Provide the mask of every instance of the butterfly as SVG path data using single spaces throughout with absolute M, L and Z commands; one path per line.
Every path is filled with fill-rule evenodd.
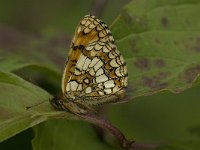
M 87 121 L 96 125 L 108 131 L 116 137 L 122 147 L 128 148 L 132 147 L 134 141 L 130 141 L 126 139 L 123 133 L 106 120 L 95 113 L 90 113 L 94 111 L 94 107 L 107 103 L 118 102 L 122 100 L 125 96 L 125 92 L 128 84 L 128 76 L 127 67 L 123 57 L 120 53 L 115 44 L 114 39 L 108 27 L 104 22 L 92 15 L 86 15 L 80 22 L 77 27 L 70 48 L 65 67 L 63 74 L 61 87 L 62 89 L 62 93 L 60 98 L 55 98 L 50 101 L 53 106 L 58 109 L 64 110 L 72 113 Z
M 73 38 L 63 74 L 62 81 L 62 97 L 59 101 L 54 99 L 53 104 L 55 107 L 70 111 L 75 114 L 84 114 L 91 110 L 95 106 L 100 105 L 106 103 L 117 102 L 123 99 L 127 85 L 128 79 L 127 67 L 124 59 L 117 48 L 115 44 L 114 39 L 108 27 L 104 22 L 92 15 L 86 15 L 80 22 L 77 27 Z

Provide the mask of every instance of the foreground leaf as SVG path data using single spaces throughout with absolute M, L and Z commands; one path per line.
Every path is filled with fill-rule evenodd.
M 110 150 L 115 149 L 108 145 L 107 145 L 101 141 L 100 140 L 97 135 L 94 131 L 89 125 L 89 124 L 79 121 L 61 120 L 53 120 L 42 124 L 35 127 L 34 128 L 35 133 L 35 137 L 32 142 L 34 150 L 45 150 L 43 149 L 54 150 L 58 149 L 61 150 L 71 150 L 78 149 L 93 150 L 94 148 L 98 150 Z
M 51 97 L 47 92 L 32 84 L 20 78 L 15 75 L 8 73 L 0 72 L 0 127 L 0 141 L 2 141 L 26 129 L 35 125 L 48 119 L 49 116 L 54 115 L 60 112 L 55 112 L 48 102 Z M 40 105 L 40 107 L 36 107 L 32 109 L 26 109 L 27 106 L 33 106 L 33 105 L 41 103 L 41 102 L 45 102 Z
M 45 65 L 44 63 L 40 63 L 33 61 L 28 61 L 24 58 L 19 57 L 15 57 L 9 56 L 11 57 L 4 57 L 0 59 L 0 71 L 7 72 L 23 72 L 27 70 L 29 71 L 24 74 L 27 74 L 29 72 L 29 76 L 33 77 L 33 73 L 35 72 L 35 74 L 38 73 L 40 73 L 40 76 L 46 75 L 48 77 L 52 77 L 57 79 L 57 81 L 60 77 L 60 71 L 54 65 L 53 67 L 49 65 Z M 30 72 L 33 70 L 34 70 L 34 72 Z M 48 76 L 49 75 L 51 76 Z

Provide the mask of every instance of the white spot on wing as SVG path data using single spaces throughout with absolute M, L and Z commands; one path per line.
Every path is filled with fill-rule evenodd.
M 78 67 L 81 71 L 82 69 L 82 68 L 86 58 L 88 58 L 84 55 L 81 55 L 80 59 L 78 61 L 76 67 L 77 65 L 77 69 Z
M 95 26 L 92 22 L 89 26 L 90 29 L 94 28 Z
M 124 86 L 127 86 L 128 84 L 128 77 L 125 77 L 124 82 Z
M 114 83 L 114 81 L 112 80 L 111 80 L 104 82 L 105 89 L 106 88 L 111 88 L 115 86 Z
M 94 50 L 91 51 L 91 56 L 93 57 L 97 55 L 98 51 Z
M 86 49 L 87 50 L 89 51 L 93 49 L 93 46 L 87 46 Z
M 96 72 L 103 64 L 103 62 L 101 60 L 95 64 L 94 69 Z
M 86 27 L 84 30 L 85 33 L 88 33 L 92 30 L 90 28 Z
M 114 58 L 116 57 L 112 54 L 112 52 L 109 53 L 109 58 L 113 59 Z
M 77 91 L 81 91 L 82 89 L 82 84 L 79 84 Z
M 103 29 L 102 28 L 99 24 L 97 27 L 98 32 L 99 31 Z M 98 21 L 97 19 L 98 23 L 100 20 Z
M 91 87 L 87 87 L 85 90 L 85 93 L 91 93 L 92 91 Z
M 102 83 L 100 83 L 99 85 L 98 83 L 98 88 L 103 89 Z
M 101 91 L 99 91 L 99 95 L 103 95 L 105 94 Z
M 67 84 L 66 91 L 70 91 L 70 82 Z
M 103 90 L 107 93 L 105 94 L 111 94 L 112 93 L 111 89 L 105 89 Z
M 103 48 L 103 52 L 107 53 L 107 52 L 111 51 L 105 46 Z
M 85 79 L 84 80 L 85 83 L 89 83 L 89 79 L 87 78 Z
M 110 65 L 113 67 L 119 67 L 119 64 L 117 64 L 116 59 L 112 59 L 110 62 Z
M 77 31 L 79 34 L 82 30 L 83 29 L 79 26 L 77 30 Z
M 121 54 L 120 57 L 120 61 L 122 65 L 124 62 L 124 60 Z
M 118 67 L 115 71 L 116 75 L 120 77 L 121 76 L 123 76 L 123 73 L 121 69 L 122 69 L 122 67 Z
M 112 89 L 113 93 L 119 92 L 117 91 L 121 90 L 116 86 Z
M 93 68 L 89 71 L 90 75 L 94 76 L 95 74 L 94 69 Z
M 87 20 L 88 19 L 83 19 L 81 22 L 81 24 L 85 24 Z
M 89 66 L 89 67 L 93 67 L 99 60 L 96 56 L 92 61 L 90 65 Z
M 96 72 L 96 76 L 98 76 L 104 73 L 103 69 L 101 68 Z
M 83 70 L 86 70 L 91 62 L 91 61 L 88 57 L 85 61 L 84 65 L 83 66 Z
M 111 36 L 109 36 L 110 41 L 114 41 L 114 38 Z
M 76 91 L 78 86 L 78 83 L 76 81 L 72 81 L 70 82 L 71 86 L 71 91 Z
M 77 69 L 76 68 L 74 74 L 76 75 L 80 75 L 82 73 Z
M 87 22 L 86 21 L 85 26 L 87 26 L 91 23 L 88 19 Z
M 100 33 L 99 31 L 99 37 L 101 38 L 105 36 L 106 34 L 104 30 L 103 29 Z
M 108 78 L 104 73 L 103 75 L 96 77 L 96 81 L 97 83 L 104 82 L 108 80 Z
M 101 45 L 97 44 L 95 46 L 95 50 L 99 50 L 103 47 Z

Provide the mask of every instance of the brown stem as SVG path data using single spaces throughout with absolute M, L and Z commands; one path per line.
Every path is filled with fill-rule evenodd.
M 128 149 L 133 149 L 133 145 L 134 141 L 131 141 L 127 140 L 123 133 L 118 129 L 114 126 L 107 120 L 94 114 L 83 114 L 78 116 L 82 117 L 81 118 L 93 124 L 94 124 L 103 129 L 109 131 L 109 133 L 111 133 L 116 139 L 120 143 L 121 147 Z
M 92 14 L 98 17 L 101 17 L 104 9 L 107 3 L 107 0 L 94 0 L 92 6 L 91 10 L 91 14 Z

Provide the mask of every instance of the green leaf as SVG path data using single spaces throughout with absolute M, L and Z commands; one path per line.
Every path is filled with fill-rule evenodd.
M 189 130 L 191 134 L 197 136 L 200 140 L 200 125 L 197 125 L 193 127 L 189 127 L 191 128 Z
M 184 0 L 180 1 L 163 1 L 151 0 L 153 1 L 144 0 L 138 1 L 136 0 L 124 7 L 124 11 L 121 16 L 114 23 L 112 27 L 113 32 L 118 48 L 126 59 L 129 75 L 129 85 L 131 96 L 132 98 L 143 95 L 148 95 L 163 90 L 168 90 L 177 93 L 181 92 L 195 84 L 199 83 L 200 67 L 200 20 L 197 14 L 200 14 L 200 2 L 194 1 L 189 2 Z
M 88 123 L 80 122 L 82 121 L 61 120 L 52 120 L 47 122 L 46 122 L 35 127 L 34 128 L 35 133 L 35 137 L 32 142 L 33 146 L 33 150 L 46 150 L 44 149 L 53 150 L 57 149 L 62 150 L 71 150 L 78 149 L 93 150 L 94 148 L 98 150 L 113 150 L 117 148 L 112 148 L 111 146 L 107 145 L 101 141 L 100 140 L 97 135 Z
M 173 26 L 168 24 L 168 20 L 169 18 L 176 22 L 175 27 L 179 26 L 183 26 L 184 31 L 189 29 L 187 28 L 194 30 L 189 26 L 194 25 L 195 27 L 196 21 L 199 22 L 198 15 L 195 15 L 199 13 L 199 12 L 198 8 L 200 3 L 198 0 L 162 0 L 163 1 L 157 0 L 133 0 L 133 1 L 126 5 L 123 10 L 121 15 L 116 19 L 112 28 L 113 33 L 116 40 L 121 39 L 133 33 L 139 33 L 152 30 L 156 28 L 157 26 L 155 20 L 160 21 L 158 22 L 162 24 L 161 25 L 166 27 L 166 23 L 173 28 Z M 197 7 L 194 10 L 190 7 Z M 186 21 L 182 24 L 181 20 Z M 166 6 L 168 9 L 168 11 L 165 10 Z M 182 15 L 186 13 L 186 16 Z M 176 9 L 180 9 L 181 10 L 176 10 Z M 191 6 L 191 4 L 195 5 Z M 197 26 L 198 28 L 199 30 L 199 26 Z M 188 18 L 186 17 L 191 16 Z M 197 18 L 197 20 L 194 19 Z
M 1 58 L 0 61 L 0 71 L 2 71 L 9 72 L 14 71 L 21 68 L 25 67 L 30 64 L 27 62 L 21 61 L 23 60 L 17 57 L 10 57 L 8 58 Z
M 24 69 L 25 68 L 32 69 L 36 71 L 42 72 L 46 74 L 51 74 L 53 76 L 57 77 L 59 76 L 60 78 L 60 72 L 53 64 L 53 67 L 49 65 L 45 65 L 44 63 L 36 63 L 36 60 L 28 61 L 24 58 L 23 57 L 19 57 L 15 56 L 15 57 L 10 56 L 8 57 L 4 57 L 0 59 L 0 71 L 7 72 L 13 72 Z
M 199 150 L 200 148 L 200 141 L 187 141 L 183 142 L 175 142 L 177 143 L 163 145 L 155 149 L 158 150 Z
M 0 72 L 0 127 L 0 141 L 2 141 L 26 129 L 35 125 L 48 119 L 48 117 L 53 115 L 54 117 L 57 113 L 58 114 L 62 112 L 57 112 L 50 106 L 49 101 L 49 100 L 52 96 L 45 91 L 38 87 L 20 78 L 15 75 L 10 73 Z M 34 107 L 30 109 L 26 109 L 27 106 L 33 106 L 38 104 L 41 104 L 37 106 L 39 107 Z
M 26 61 L 26 60 L 19 57 L 7 57 L 0 59 L 0 71 L 8 72 L 12 72 L 16 74 L 26 80 L 35 83 L 41 87 L 54 94 L 56 94 L 58 93 L 58 89 L 60 89 L 60 83 L 61 75 L 60 70 L 53 65 L 53 66 L 48 65 L 41 63 L 40 64 L 33 61 Z

